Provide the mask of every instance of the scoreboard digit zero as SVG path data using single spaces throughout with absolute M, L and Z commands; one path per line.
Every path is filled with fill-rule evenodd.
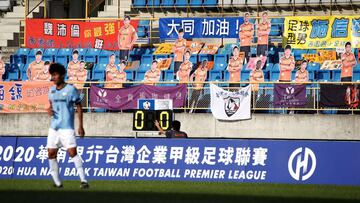
M 157 131 L 157 129 L 154 123 L 156 119 L 158 121 L 162 129 L 166 131 L 171 129 L 171 125 L 173 120 L 173 111 L 171 110 L 144 110 L 138 109 L 133 112 L 133 131 Z

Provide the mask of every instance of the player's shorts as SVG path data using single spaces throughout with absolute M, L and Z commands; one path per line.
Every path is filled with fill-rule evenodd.
M 50 128 L 48 133 L 47 142 L 47 148 L 54 149 L 60 148 L 63 147 L 67 149 L 71 148 L 75 148 L 77 146 L 76 142 L 75 131 L 71 129 L 63 129 L 55 130 Z

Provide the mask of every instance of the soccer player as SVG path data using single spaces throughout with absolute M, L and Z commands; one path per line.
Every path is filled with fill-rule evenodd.
M 2 78 L 5 73 L 5 64 L 3 60 L 2 59 L 2 55 L 0 51 L 0 81 L 2 81 Z
M 70 78 L 72 78 L 72 80 L 76 80 L 74 78 L 78 69 L 79 69 L 80 65 L 80 63 L 78 59 L 79 55 L 78 54 L 78 50 L 74 50 L 72 54 L 72 62 L 71 60 L 68 64 L 68 71 L 67 69 L 68 73 L 67 74 L 70 81 Z
M 80 83 L 76 83 L 74 86 L 78 89 L 82 89 L 84 86 L 85 85 L 84 82 L 86 82 L 87 78 L 87 74 L 86 65 L 85 61 L 80 61 L 80 65 L 78 70 L 76 72 L 76 81 L 78 82 L 82 82 Z
M 44 61 L 42 61 L 42 51 L 40 50 L 39 49 L 36 53 L 35 57 L 35 61 L 29 64 L 29 66 L 27 70 L 27 76 L 29 81 L 35 81 L 39 71 L 40 72 L 43 71 L 44 67 Z
M 76 110 L 78 114 L 79 124 L 78 133 L 80 137 L 84 137 L 85 133 L 83 126 L 83 116 L 81 102 L 77 89 L 73 85 L 65 83 L 64 78 L 66 72 L 63 65 L 56 63 L 50 65 L 49 71 L 51 75 L 51 78 L 55 85 L 50 89 L 49 96 L 50 106 L 47 113 L 51 116 L 51 123 L 48 134 L 47 143 L 50 171 L 54 182 L 54 186 L 58 188 L 64 187 L 63 186 L 59 176 L 59 167 L 56 159 L 58 150 L 61 147 L 65 147 L 69 155 L 72 159 L 79 175 L 81 183 L 79 188 L 86 189 L 90 187 L 86 179 L 81 157 L 77 154 L 74 124 L 74 105 L 76 105 Z
M 240 27 L 239 37 L 240 41 L 240 51 L 245 53 L 245 57 L 247 62 L 249 62 L 250 54 L 250 49 L 253 38 L 254 32 L 254 26 L 253 24 L 249 22 L 250 15 L 251 14 L 247 12 L 244 16 L 244 22 Z
M 186 39 L 183 38 L 184 34 L 184 31 L 181 27 L 178 32 L 178 39 L 176 40 L 172 49 L 172 51 L 174 54 L 174 75 L 177 73 L 180 68 L 180 67 L 183 62 L 185 49 L 186 49 Z
M 185 132 L 181 131 L 180 132 L 181 125 L 180 121 L 174 120 L 172 123 L 172 129 L 167 131 L 164 131 L 161 127 L 158 121 L 156 119 L 155 124 L 155 125 L 158 130 L 160 135 L 163 134 L 165 134 L 166 138 L 188 138 L 187 134 Z
M 342 54 L 341 58 L 342 62 L 341 75 L 341 81 L 348 82 L 352 82 L 353 68 L 356 64 L 356 61 L 355 56 L 351 51 L 351 43 L 349 42 L 348 41 L 345 45 L 345 53 Z
M 269 35 L 271 28 L 271 23 L 267 21 L 268 14 L 266 11 L 262 13 L 262 22 L 257 25 L 257 33 L 258 39 L 257 52 L 257 56 L 267 56 L 268 49 L 268 45 Z
M 239 49 L 236 45 L 233 49 L 233 55 L 229 61 L 228 69 L 229 75 L 230 73 L 229 83 L 229 87 L 233 90 L 240 86 L 239 82 L 240 82 L 241 77 L 241 73 L 243 61 L 239 56 Z
M 145 77 L 144 82 L 148 84 L 145 85 L 155 85 L 158 81 L 159 83 L 161 72 L 158 68 L 157 65 L 158 67 L 158 63 L 155 59 L 152 63 L 151 69 L 149 70 L 145 73 Z
M 180 83 L 188 83 L 189 81 L 190 73 L 192 69 L 193 65 L 189 59 L 190 59 L 191 54 L 190 50 L 187 50 L 185 53 L 184 57 L 184 61 L 181 65 L 179 71 L 177 73 L 178 81 L 179 79 Z
M 309 75 L 307 69 L 306 71 L 308 63 L 307 60 L 303 60 L 301 64 L 301 67 L 300 68 L 296 73 L 295 77 L 295 81 L 300 83 L 301 82 L 308 82 L 309 78 Z
M 195 82 L 199 82 L 201 83 L 194 83 L 193 85 L 193 89 L 191 97 L 189 104 L 191 109 L 189 113 L 193 113 L 194 112 L 194 108 L 197 106 L 198 100 L 202 92 L 204 84 L 201 82 L 206 82 L 205 81 L 207 77 L 207 67 L 206 69 L 207 62 L 205 59 L 202 63 L 195 71 L 190 77 L 190 81 L 194 81 L 194 77 L 195 78 Z
M 255 69 L 251 71 L 250 76 L 250 82 L 255 82 L 252 85 L 252 91 L 257 92 L 258 92 L 259 88 L 259 86 L 258 82 L 264 82 L 264 75 L 262 69 L 262 61 L 260 60 L 258 60 L 256 64 L 256 68 Z
M 126 82 L 126 73 L 124 70 L 126 67 L 126 63 L 128 63 L 124 60 L 119 63 L 120 68 L 121 69 L 117 70 L 117 67 L 110 64 L 107 66 L 106 73 L 106 81 L 109 82 L 109 81 L 118 82 L 118 83 L 109 84 L 105 84 L 105 87 L 108 88 L 121 88 L 123 87 L 123 83 Z
M 292 71 L 295 67 L 295 60 L 293 56 L 291 56 L 291 47 L 290 45 L 286 45 L 284 53 L 284 55 L 280 60 L 280 64 L 279 62 L 280 68 L 280 74 L 279 81 L 282 82 L 290 82 L 291 80 L 291 73 Z
M 37 75 L 35 80 L 38 81 L 50 81 L 51 77 L 50 73 L 49 72 L 50 63 L 49 61 L 45 61 L 44 65 L 44 69 L 43 70 L 38 72 L 38 75 Z
M 124 19 L 124 25 L 119 29 L 118 38 L 118 46 L 120 51 L 119 60 L 128 60 L 130 50 L 132 49 L 135 43 L 138 38 L 137 33 L 135 29 L 130 23 L 130 16 L 125 16 Z

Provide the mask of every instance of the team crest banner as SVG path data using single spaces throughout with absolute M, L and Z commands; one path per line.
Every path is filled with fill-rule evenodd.
M 211 97 L 211 110 L 213 115 L 216 119 L 223 120 L 242 120 L 251 118 L 251 111 L 250 113 L 251 105 L 250 107 L 251 101 L 251 84 L 235 92 L 226 91 L 219 87 L 213 84 L 210 85 Z
M 284 39 L 286 43 L 290 45 L 294 48 L 304 49 L 311 48 L 317 49 L 322 48 L 331 48 L 344 47 L 346 42 L 352 42 L 353 47 L 360 47 L 360 16 L 298 16 L 294 17 L 285 17 L 284 28 Z

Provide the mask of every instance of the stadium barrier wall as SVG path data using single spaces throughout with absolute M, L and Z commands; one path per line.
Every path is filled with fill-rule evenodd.
M 253 114 L 251 120 L 228 122 L 219 121 L 214 118 L 211 113 L 197 113 L 193 114 L 183 113 L 175 113 L 175 119 L 181 121 L 183 131 L 187 132 L 190 138 L 253 138 L 276 139 L 310 139 L 333 140 L 359 140 L 360 130 L 358 126 L 360 122 L 360 117 L 356 115 L 295 114 Z M 135 137 L 135 133 L 132 129 L 132 113 L 84 113 L 84 126 L 87 136 L 108 137 Z M 47 136 L 50 120 L 47 114 L 43 113 L 34 113 L 32 114 L 0 114 L 0 122 L 2 126 L 0 129 L 0 135 L 25 136 Z M 156 133 L 152 132 L 139 132 L 137 137 L 163 137 Z
M 152 139 L 108 138 L 85 138 L 78 140 L 78 151 L 84 161 L 84 168 L 89 180 L 131 180 L 196 181 L 233 182 L 307 184 L 360 185 L 360 162 L 354 161 L 353 157 L 360 157 L 360 142 L 298 141 L 274 140 L 222 140 Z M 47 161 L 46 138 L 0 137 L 0 179 L 51 179 Z M 78 179 L 76 170 L 64 149 L 60 149 L 57 157 L 60 164 L 60 174 L 63 179 Z

